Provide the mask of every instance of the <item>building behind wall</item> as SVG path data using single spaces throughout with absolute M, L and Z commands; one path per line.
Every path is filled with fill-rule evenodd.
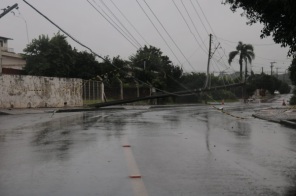
M 11 38 L 3 37 L 0 36 L 0 73 L 8 73 L 8 75 L 11 71 L 13 73 L 20 72 L 24 68 L 26 64 L 26 60 L 19 54 L 16 54 L 12 48 L 9 48 L 8 41 L 8 40 L 12 40 Z

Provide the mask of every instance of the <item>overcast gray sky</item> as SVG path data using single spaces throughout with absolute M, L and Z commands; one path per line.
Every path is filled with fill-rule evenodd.
M 249 44 L 253 44 L 256 57 L 252 65 L 253 72 L 260 73 L 263 66 L 265 73 L 270 73 L 270 62 L 276 62 L 274 71 L 278 68 L 278 73 L 283 73 L 289 67 L 291 59 L 287 58 L 287 48 L 282 48 L 270 38 L 260 39 L 260 31 L 263 25 L 257 24 L 250 26 L 246 25 L 246 18 L 240 16 L 240 13 L 232 13 L 228 6 L 222 5 L 220 0 L 88 0 L 41 0 L 26 0 L 31 4 L 78 40 L 92 49 L 97 53 L 103 56 L 109 55 L 111 57 L 118 55 L 127 60 L 130 55 L 135 54 L 138 48 L 148 44 L 158 48 L 173 61 L 176 66 L 181 64 L 185 72 L 206 71 L 209 33 L 214 34 L 212 45 L 213 49 L 220 45 L 215 52 L 211 66 L 211 72 L 227 71 L 232 72 L 239 69 L 238 62 L 234 61 L 230 69 L 227 62 L 229 52 L 235 50 L 238 41 Z M 8 37 L 14 39 L 9 42 L 9 47 L 18 53 L 22 52 L 28 42 L 42 34 L 53 36 L 59 30 L 51 24 L 21 0 L 0 0 L 0 10 L 18 2 L 19 10 L 14 10 L 15 14 L 10 13 L 0 19 L 0 36 Z M 122 30 L 127 29 L 135 41 L 129 41 L 124 37 L 130 37 L 129 33 L 124 36 L 111 25 L 98 11 L 103 14 L 103 9 L 118 25 L 123 24 Z M 69 39 L 70 44 L 80 50 L 86 50 Z

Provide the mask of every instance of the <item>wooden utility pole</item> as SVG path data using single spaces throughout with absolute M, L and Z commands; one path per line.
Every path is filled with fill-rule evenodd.
M 277 62 L 271 62 L 271 77 L 273 74 L 273 67 L 274 65 L 273 64 Z
M 15 8 L 18 9 L 18 4 L 16 3 L 12 6 L 8 6 L 8 7 L 4 9 L 3 13 L 0 14 L 0 18 L 1 18 Z
M 211 51 L 212 38 L 212 34 L 208 35 L 210 36 L 209 43 L 209 51 L 208 56 L 207 71 L 207 75 L 206 82 L 204 88 L 208 88 L 209 80 L 209 75 L 210 73 L 209 72 L 210 66 L 211 54 L 212 56 Z
M 210 72 L 209 74 L 210 70 L 210 62 L 212 53 L 211 50 L 212 38 L 212 34 L 208 35 L 210 36 L 209 41 L 209 48 L 208 59 L 207 68 L 206 81 L 204 86 L 204 90 L 205 89 L 209 88 Z M 207 105 L 207 99 L 205 95 L 204 100 L 205 98 L 205 102 Z M 201 97 L 203 97 L 203 93 L 201 93 Z
M 18 4 L 16 3 L 12 6 L 8 6 L 8 7 L 4 9 L 3 13 L 0 14 L 0 18 L 1 18 L 7 14 L 8 13 L 15 8 L 18 9 Z M 0 77 L 2 74 L 2 47 L 4 46 L 0 45 Z

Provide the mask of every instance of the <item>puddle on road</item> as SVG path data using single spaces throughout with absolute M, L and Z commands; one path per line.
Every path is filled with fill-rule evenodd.
M 74 116 L 57 119 L 47 122 L 41 123 L 33 127 L 32 126 L 31 146 L 42 156 L 55 157 L 59 159 L 67 157 L 70 152 L 74 149 L 79 147 L 86 146 L 92 143 L 97 142 L 101 140 L 108 140 L 112 137 L 118 138 L 123 135 L 124 128 L 126 123 L 121 119 L 115 117 L 111 115 L 111 118 L 108 118 L 104 113 L 84 113 L 78 114 Z

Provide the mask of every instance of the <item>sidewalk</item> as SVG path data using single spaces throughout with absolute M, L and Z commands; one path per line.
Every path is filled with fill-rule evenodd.
M 279 123 L 287 125 L 292 127 L 296 127 L 296 108 L 290 107 L 289 106 L 285 107 L 269 108 L 268 108 L 257 111 L 253 116 L 254 117 L 265 120 Z

